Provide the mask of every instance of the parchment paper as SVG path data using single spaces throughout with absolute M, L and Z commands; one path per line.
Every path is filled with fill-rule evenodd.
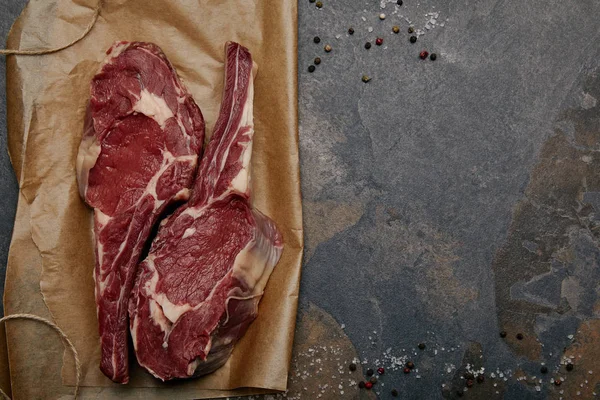
M 29 57 L 7 56 L 8 149 L 21 187 L 14 232 L 9 255 L 4 302 L 7 315 L 20 312 L 52 317 L 75 344 L 83 364 L 83 385 L 95 388 L 83 389 L 82 398 L 202 398 L 232 395 L 235 388 L 260 388 L 264 390 L 285 390 L 295 323 L 303 241 L 298 159 L 296 58 L 297 4 L 292 0 L 263 1 L 259 0 L 104 0 L 99 19 L 89 35 L 75 46 L 51 55 Z M 223 75 L 223 45 L 228 40 L 238 41 L 250 49 L 259 68 L 255 86 L 255 133 L 252 169 L 254 205 L 277 222 L 285 241 L 284 254 L 271 277 L 259 309 L 259 316 L 236 347 L 229 363 L 213 374 L 200 379 L 163 384 L 133 364 L 131 382 L 126 386 L 113 384 L 98 368 L 100 353 L 92 276 L 94 262 L 91 232 L 91 212 L 78 196 L 75 172 L 75 159 L 82 132 L 84 109 L 89 96 L 89 83 L 107 49 L 115 40 L 150 41 L 159 45 L 171 61 L 203 112 L 209 135 L 220 105 Z M 55 398 L 73 391 L 60 383 L 60 367 L 63 355 L 62 345 L 49 329 L 31 322 L 11 321 L 5 327 L 13 398 Z M 95 0 L 31 0 L 9 34 L 8 47 L 27 49 L 60 45 L 77 36 L 90 20 Z M 71 355 L 64 352 L 63 384 L 74 385 L 74 369 Z M 253 393 L 257 390 L 246 390 L 234 394 Z

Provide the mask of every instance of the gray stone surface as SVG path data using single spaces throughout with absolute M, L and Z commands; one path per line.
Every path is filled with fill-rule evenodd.
M 315 331 L 327 319 L 326 331 L 339 324 L 335 345 L 368 361 L 363 367 L 386 365 L 388 371 L 376 388 L 381 398 L 388 398 L 391 387 L 397 387 L 406 399 L 454 398 L 465 382 L 461 377 L 468 363 L 486 369 L 486 382 L 471 389 L 464 398 L 538 399 L 560 397 L 559 389 L 549 383 L 550 377 L 570 377 L 560 388 L 566 398 L 590 398 L 600 378 L 599 269 L 600 146 L 599 1 L 516 0 L 473 1 L 405 0 L 401 9 L 383 0 L 346 1 L 324 0 L 321 11 L 307 0 L 299 1 L 299 102 L 301 158 L 306 250 L 301 292 L 300 327 Z M 5 147 L 5 100 L 2 86 L 0 169 L 1 198 L 0 261 L 4 268 L 17 194 Z M 358 396 L 329 364 L 333 374 L 323 398 L 354 398 Z M 24 1 L 0 2 L 0 27 L 3 38 Z M 408 376 L 395 369 L 390 356 L 413 359 L 419 368 Z M 290 386 L 310 399 L 322 393 L 294 376 Z M 295 372 L 302 372 L 300 348 L 309 350 L 311 337 L 304 332 L 293 361 Z M 576 370 L 568 375 L 560 364 L 564 355 L 575 355 Z M 416 44 L 409 44 L 408 21 L 424 32 Z M 439 54 L 436 62 L 417 58 L 422 49 Z M 546 363 L 551 371 L 540 385 L 540 363 Z M 306 69 L 318 55 L 323 61 L 311 75 Z M 434 29 L 424 29 L 431 13 L 438 13 Z M 330 358 L 343 368 L 351 360 Z M 414 346 L 425 341 L 428 349 L 418 352 Z M 384 37 L 383 46 L 374 46 L 376 36 Z M 360 80 L 364 73 L 373 78 L 367 85 Z M 320 373 L 313 368 L 308 377 L 316 380 Z M 363 48 L 367 39 L 374 43 L 370 51 Z M 400 25 L 400 34 L 391 33 L 392 25 Z M 500 339 L 499 330 L 507 330 L 508 338 Z M 323 51 L 325 43 L 333 47 L 331 54 Z M 519 331 L 525 335 L 521 342 L 514 337 Z M 343 384 L 347 395 L 341 394 L 337 384 Z M 356 34 L 346 35 L 352 25 Z M 317 34 L 322 43 L 312 43 Z

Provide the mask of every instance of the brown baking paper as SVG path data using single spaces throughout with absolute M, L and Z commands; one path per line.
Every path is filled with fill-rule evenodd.
M 205 398 L 257 392 L 253 390 L 229 391 L 236 388 L 259 388 L 261 392 L 286 389 L 296 314 L 303 243 L 297 136 L 297 66 L 296 51 L 297 3 L 292 0 L 263 1 L 259 0 L 104 0 L 97 23 L 87 37 L 69 48 L 49 56 L 7 56 L 8 149 L 20 185 L 20 194 L 8 265 L 4 301 L 6 314 L 29 313 L 52 318 L 74 343 L 83 365 L 82 398 Z M 100 351 L 92 275 L 94 263 L 91 230 L 91 211 L 78 196 L 75 169 L 75 160 L 81 135 L 90 81 L 110 45 L 116 40 L 149 41 L 159 45 L 171 61 L 203 112 L 209 134 L 216 118 L 222 95 L 224 45 L 227 40 L 237 41 L 250 49 L 259 68 L 255 84 L 255 131 L 252 170 L 254 206 L 275 220 L 284 237 L 285 245 L 282 257 L 272 275 L 259 308 L 259 316 L 239 343 L 226 365 L 211 375 L 198 379 L 162 384 L 132 362 L 131 381 L 125 386 L 113 384 L 98 368 Z M 75 376 L 73 359 L 49 328 L 29 321 L 8 321 L 6 331 L 9 365 L 14 398 L 57 398 L 72 392 Z M 67 43 L 79 35 L 91 19 L 96 0 L 32 1 L 15 24 L 9 36 L 8 47 L 21 49 L 46 48 Z

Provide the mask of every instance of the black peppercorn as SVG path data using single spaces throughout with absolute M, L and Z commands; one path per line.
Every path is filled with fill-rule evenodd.
M 318 57 L 317 56 L 314 60 L 314 64 L 319 65 L 321 63 L 321 59 Z
M 429 58 L 430 58 L 431 61 L 435 61 L 437 58 L 437 57 L 436 53 L 432 53 Z
M 403 0 L 397 0 L 397 5 L 402 6 L 403 4 Z
M 522 340 L 524 337 L 522 333 L 518 333 L 516 336 L 516 337 L 518 340 Z
M 426 347 L 425 343 L 420 343 L 419 342 L 418 347 L 420 350 L 424 350 Z
M 358 366 L 354 363 L 351 363 L 349 366 L 349 370 L 352 371 L 356 371 L 357 367 Z
M 360 381 L 358 384 L 358 387 L 362 389 L 363 388 L 365 388 L 365 383 L 364 381 Z
M 308 68 L 308 71 L 311 73 L 315 71 L 315 67 L 314 65 L 310 65 Z
M 309 0 L 310 3 L 315 3 L 316 0 Z
M 417 41 L 417 37 L 415 36 L 411 36 L 409 40 L 410 40 L 411 43 L 415 43 Z
M 392 389 L 391 394 L 393 397 L 397 397 L 399 394 L 398 390 L 396 389 Z
M 545 374 L 548 373 L 548 368 L 546 366 L 542 366 L 540 369 L 541 373 Z
M 468 380 L 472 380 L 476 378 L 475 377 L 473 373 L 465 372 L 464 376 L 463 374 L 464 379 Z
M 574 367 L 575 366 L 571 363 L 568 363 L 566 366 L 566 370 L 569 371 L 573 371 Z
M 371 368 L 367 369 L 366 373 L 367 377 L 368 375 L 369 377 L 373 375 L 374 373 L 373 369 L 369 369 Z
M 366 42 L 364 46 L 366 48 L 364 49 L 369 49 L 371 48 L 371 44 L 370 42 Z
M 348 30 L 348 34 L 353 35 L 355 31 L 354 30 L 351 26 Z
M 456 393 L 457 396 L 459 397 L 463 397 L 464 393 L 463 390 L 458 390 Z
M 501 331 L 500 333 L 500 337 L 503 338 L 505 338 L 507 336 L 507 332 L 505 331 Z
M 315 36 L 313 39 L 314 43 L 318 43 L 316 44 L 320 43 L 321 40 L 320 39 L 318 36 Z

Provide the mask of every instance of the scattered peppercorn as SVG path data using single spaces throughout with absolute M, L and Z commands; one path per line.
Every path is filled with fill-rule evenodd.
M 458 397 L 463 397 L 464 393 L 463 390 L 458 390 L 456 393 Z
M 419 53 L 419 57 L 424 60 L 425 59 L 428 57 L 429 53 L 426 51 L 424 50 Z
M 569 371 L 573 371 L 574 367 L 575 366 L 571 363 L 568 363 L 566 366 L 566 370 Z
M 522 333 L 518 333 L 516 336 L 516 337 L 518 340 L 522 340 L 524 337 Z
M 319 65 L 321 63 L 321 59 L 318 57 L 317 56 L 314 60 L 314 64 Z
M 380 20 L 385 20 L 386 16 L 384 13 L 381 13 L 379 16 Z
M 310 3 L 315 3 L 316 0 L 309 0 Z
M 560 379 L 556 378 L 554 381 L 554 383 L 556 386 L 560 386 L 562 382 Z
M 369 369 L 371 368 L 367 369 L 366 373 L 367 377 L 368 375 L 369 377 L 373 375 L 374 373 L 373 369 Z
M 362 76 L 362 81 L 365 83 L 369 82 L 372 79 L 369 76 L 365 75 Z
M 469 389 L 470 388 L 474 385 L 474 381 L 472 380 L 468 380 L 466 381 L 466 385 Z
M 317 1 L 316 3 L 316 7 L 318 8 L 322 8 L 323 7 L 323 3 L 321 1 Z
M 377 370 L 377 371 L 379 375 L 383 375 L 385 373 L 385 369 L 383 367 L 379 367 Z
M 370 382 L 366 382 L 365 384 L 365 388 L 370 390 L 373 386 L 374 385 Z
M 397 0 L 397 5 L 402 6 L 403 4 L 403 0 Z
M 411 43 L 415 43 L 417 41 L 417 37 L 415 36 L 411 36 L 409 40 L 410 40 Z
M 332 47 L 329 45 L 328 45 L 324 46 L 325 53 L 326 52 L 330 52 L 332 51 Z
M 370 42 L 366 42 L 364 46 L 366 48 L 364 49 L 369 49 L 371 48 L 371 44 Z
M 321 40 L 320 39 L 318 36 L 315 36 L 313 39 L 314 43 L 318 43 L 316 44 L 320 43 Z
M 408 33 L 413 33 L 414 31 L 414 27 L 410 26 L 408 29 Z
M 354 363 L 350 363 L 352 364 L 349 364 L 349 370 L 352 371 L 356 371 L 357 367 L 358 366 Z
M 399 394 L 398 390 L 396 389 L 392 389 L 391 394 L 393 397 L 397 397 Z
M 548 368 L 546 366 L 542 366 L 540 369 L 540 372 L 544 374 L 548 373 Z
M 400 29 L 398 26 L 393 26 L 392 31 L 397 34 L 399 33 Z
M 462 376 L 467 380 L 471 380 L 475 379 L 475 378 L 474 374 L 467 372 Z
M 362 389 L 363 388 L 365 388 L 365 383 L 364 381 L 360 381 L 358 384 L 358 387 Z
M 420 350 L 424 350 L 426 347 L 425 343 L 420 343 L 419 342 L 418 347 Z
M 430 60 L 433 61 L 434 61 L 438 58 L 437 57 L 436 53 L 432 53 L 430 56 Z
M 355 31 L 354 30 L 351 26 L 348 30 L 348 34 L 351 35 L 353 35 Z
M 500 337 L 503 338 L 505 338 L 507 336 L 507 332 L 505 331 L 501 331 L 500 333 Z
M 407 367 L 406 366 L 403 370 L 403 371 L 405 374 L 409 374 L 411 371 L 411 369 Z
M 477 377 L 477 382 L 479 383 L 483 383 L 485 380 L 485 378 L 483 374 L 479 374 Z
M 376 45 L 381 46 L 383 43 L 383 38 L 378 37 L 376 40 Z
M 408 361 L 407 363 L 406 361 L 406 367 L 407 367 L 412 370 L 415 366 L 413 362 L 412 361 Z
M 315 71 L 315 67 L 314 65 L 310 65 L 308 68 L 308 71 L 311 73 Z
M 376 384 L 378 380 L 376 380 L 378 379 L 374 376 L 370 378 L 369 382 L 374 385 Z

